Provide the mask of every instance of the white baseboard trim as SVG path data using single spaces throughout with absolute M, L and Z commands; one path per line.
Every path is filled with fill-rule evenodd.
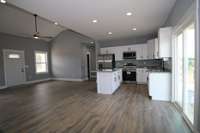
M 63 78 L 46 78 L 48 79 L 35 80 L 31 81 L 27 81 L 19 85 L 26 85 L 31 84 L 38 83 L 46 81 L 54 80 L 67 81 L 80 82 L 85 81 L 85 79 L 77 79 Z M 0 89 L 4 89 L 8 87 L 6 86 L 0 86 Z M 12 87 L 11 85 L 10 87 Z
M 27 81 L 23 84 L 32 84 L 42 82 L 51 80 L 51 78 L 47 78 L 48 79 L 35 80 L 31 81 Z
M 80 82 L 84 81 L 84 79 L 79 79 L 65 78 L 52 78 L 52 80 L 58 80 L 63 81 L 67 81 Z
M 0 86 L 0 90 L 3 89 L 8 88 L 5 86 Z
M 36 80 L 30 81 L 26 81 L 23 83 L 15 86 L 26 85 L 31 84 L 38 83 L 51 80 L 51 78 L 47 78 L 47 79 Z M 7 86 L 0 86 L 0 89 L 5 89 L 9 87 Z M 10 87 L 16 87 L 14 86 L 8 86 Z

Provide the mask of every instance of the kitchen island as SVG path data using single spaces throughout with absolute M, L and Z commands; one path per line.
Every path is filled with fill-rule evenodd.
M 122 82 L 122 69 L 115 69 L 113 70 L 105 70 L 97 71 L 97 92 L 101 94 L 113 94 L 120 86 Z

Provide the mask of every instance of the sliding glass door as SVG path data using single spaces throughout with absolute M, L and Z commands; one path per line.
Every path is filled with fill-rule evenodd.
M 194 75 L 195 69 L 195 34 L 194 25 L 192 24 L 184 30 L 184 97 L 183 95 L 184 101 L 184 109 L 183 107 L 184 112 L 192 123 L 193 123 L 194 117 L 194 100 L 195 82 L 195 73 Z
M 176 38 L 176 60 L 175 85 L 175 100 L 177 104 L 183 112 L 184 114 L 191 123 L 193 124 L 194 118 L 194 101 L 195 81 L 194 75 L 195 69 L 195 33 L 194 24 L 191 24 L 179 33 Z

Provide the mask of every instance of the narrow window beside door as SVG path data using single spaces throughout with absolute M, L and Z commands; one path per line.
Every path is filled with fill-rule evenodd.
M 36 72 L 37 74 L 44 73 L 48 73 L 48 61 L 47 52 L 40 52 L 42 51 L 38 52 L 39 51 L 35 52 L 35 58 L 36 68 Z

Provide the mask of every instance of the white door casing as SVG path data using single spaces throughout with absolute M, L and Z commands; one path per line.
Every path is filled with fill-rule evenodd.
M 3 50 L 4 62 L 4 67 L 5 79 L 5 83 L 7 87 L 9 87 L 19 85 L 25 83 L 26 79 L 25 70 L 25 66 L 24 51 L 14 50 L 9 49 L 5 49 Z

